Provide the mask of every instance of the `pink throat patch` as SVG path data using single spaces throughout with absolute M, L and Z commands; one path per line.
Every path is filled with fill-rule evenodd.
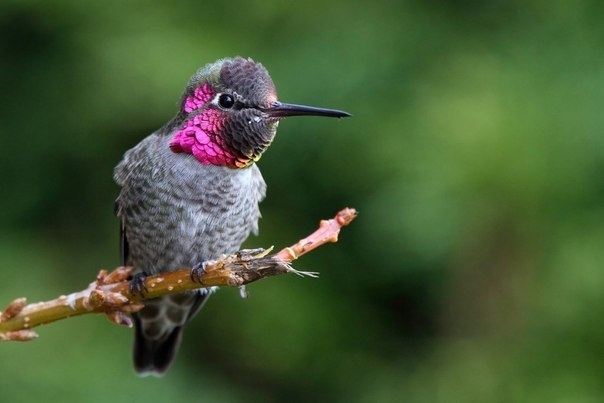
M 243 167 L 249 165 L 250 159 L 237 158 L 233 153 L 227 151 L 227 146 L 218 134 L 224 129 L 224 121 L 219 111 L 212 109 L 208 109 L 201 113 L 186 121 L 181 129 L 175 132 L 170 144 L 171 150 L 176 153 L 186 153 L 191 154 L 200 162 L 205 165 L 210 165 L 227 166 L 233 168 Z
M 248 166 L 251 160 L 244 158 L 237 158 L 233 153 L 228 151 L 228 147 L 219 135 L 224 129 L 224 114 L 215 109 L 207 109 L 193 117 L 186 120 L 182 128 L 175 132 L 169 145 L 171 150 L 176 153 L 186 153 L 191 154 L 200 162 L 205 165 L 212 165 L 227 166 L 233 168 L 238 168 Z M 215 95 L 210 85 L 206 83 L 195 89 L 194 94 L 186 98 L 184 104 L 184 112 L 190 113 L 201 108 L 209 102 Z

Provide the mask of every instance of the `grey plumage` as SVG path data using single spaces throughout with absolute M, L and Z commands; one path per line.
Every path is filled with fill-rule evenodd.
M 124 158 L 115 169 L 114 178 L 122 188 L 116 203 L 118 216 L 121 220 L 127 248 L 124 264 L 135 266 L 135 270 L 153 274 L 190 267 L 205 261 L 219 258 L 223 254 L 236 251 L 251 232 L 257 233 L 260 214 L 258 204 L 265 196 L 266 185 L 256 165 L 241 169 L 201 164 L 190 155 L 173 153 L 168 146 L 171 131 L 164 129 L 151 135 L 125 154 Z M 136 330 L 134 359 L 137 372 L 165 372 L 176 352 L 183 324 L 195 314 L 209 295 L 207 290 L 160 298 L 145 302 L 145 307 L 135 318 Z
M 257 232 L 260 215 L 258 204 L 265 197 L 266 185 L 255 163 L 273 141 L 280 119 L 288 116 L 311 115 L 334 117 L 347 117 L 347 112 L 278 102 L 274 85 L 265 67 L 248 59 L 234 58 L 219 60 L 204 67 L 192 76 L 183 94 L 177 114 L 171 121 L 127 152 L 115 169 L 114 178 L 121 190 L 116 201 L 116 212 L 121 221 L 123 263 L 134 267 L 135 273 L 156 274 L 194 266 L 236 251 L 249 234 Z M 209 289 L 145 301 L 145 307 L 135 317 L 134 365 L 139 373 L 162 373 L 169 367 L 178 349 L 184 324 L 196 314 L 211 293 Z

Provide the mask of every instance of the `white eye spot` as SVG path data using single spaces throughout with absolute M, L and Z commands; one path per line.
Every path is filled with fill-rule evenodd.
M 219 97 L 223 94 L 221 93 L 219 93 L 214 96 L 214 98 L 209 102 L 212 104 L 218 106 L 218 101 Z

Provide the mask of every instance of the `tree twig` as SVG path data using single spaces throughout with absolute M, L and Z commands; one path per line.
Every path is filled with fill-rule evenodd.
M 132 325 L 130 314 L 143 308 L 143 300 L 205 287 L 220 286 L 240 287 L 246 284 L 268 277 L 288 273 L 292 273 L 302 276 L 316 277 L 317 273 L 294 270 L 290 263 L 301 256 L 326 243 L 337 241 L 340 228 L 347 225 L 356 217 L 357 211 L 348 207 L 340 211 L 333 219 L 321 221 L 318 229 L 310 235 L 291 246 L 271 255 L 272 248 L 266 249 L 244 250 L 217 260 L 207 262 L 200 283 L 192 279 L 190 268 L 146 277 L 145 282 L 146 292 L 144 298 L 139 294 L 131 293 L 128 279 L 133 269 L 129 267 L 119 267 L 110 273 L 102 269 L 96 279 L 86 289 L 48 301 L 28 304 L 24 297 L 13 300 L 0 315 L 0 340 L 27 341 L 39 336 L 30 329 L 37 326 L 74 316 L 91 313 L 104 313 L 113 322 L 128 326 Z

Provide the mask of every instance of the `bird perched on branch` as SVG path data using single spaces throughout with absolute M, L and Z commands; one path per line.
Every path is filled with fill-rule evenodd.
M 176 115 L 162 127 L 125 153 L 122 161 L 115 168 L 114 179 L 121 188 L 116 204 L 116 213 L 121 221 L 122 253 L 123 264 L 133 266 L 135 274 L 130 285 L 133 291 L 144 293 L 144 276 L 192 267 L 192 276 L 201 277 L 204 262 L 237 251 L 249 234 L 257 232 L 260 213 L 258 204 L 265 197 L 266 185 L 255 163 L 274 139 L 279 121 L 288 116 L 310 115 L 342 118 L 350 115 L 342 111 L 282 103 L 277 100 L 275 87 L 267 71 L 262 65 L 251 60 L 238 57 L 218 60 L 198 70 L 191 78 L 182 96 Z M 147 300 L 143 309 L 134 315 L 135 333 L 133 358 L 136 371 L 142 375 L 163 373 L 168 369 L 178 351 L 184 325 L 195 316 L 211 294 L 210 288 L 202 290 Z

